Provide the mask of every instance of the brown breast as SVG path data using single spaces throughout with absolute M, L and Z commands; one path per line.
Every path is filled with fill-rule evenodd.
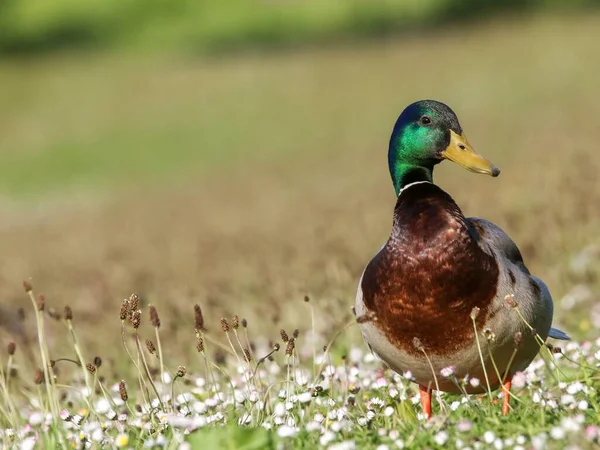
M 384 247 L 366 267 L 361 284 L 364 304 L 377 317 L 376 326 L 380 327 L 390 342 L 406 352 L 415 354 L 421 352 L 414 346 L 414 338 L 418 339 L 429 354 L 448 355 L 471 343 L 474 337 L 471 313 L 475 307 L 481 308 L 477 320 L 478 329 L 482 328 L 489 307 L 495 296 L 498 277 L 498 267 L 494 257 L 479 248 L 477 231 L 470 228 L 462 213 L 451 197 L 438 187 L 428 182 L 410 187 L 401 193 L 396 204 L 392 234 Z

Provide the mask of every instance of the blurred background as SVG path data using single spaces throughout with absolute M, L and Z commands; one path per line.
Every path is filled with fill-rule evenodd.
M 279 327 L 309 329 L 311 316 L 302 298 L 310 295 L 322 344 L 350 319 L 357 283 L 364 266 L 388 237 L 395 200 L 386 161 L 388 139 L 397 116 L 408 103 L 428 97 L 445 102 L 456 111 L 473 146 L 504 170 L 499 178 L 480 177 L 447 163 L 436 168 L 436 180 L 468 214 L 496 221 L 518 243 L 531 270 L 547 282 L 555 298 L 557 323 L 578 338 L 597 337 L 600 326 L 600 182 L 600 91 L 600 10 L 596 1 L 296 0 L 230 1 L 5 0 L 0 3 L 0 330 L 2 342 L 12 337 L 25 344 L 34 338 L 33 314 L 19 318 L 18 308 L 32 309 L 20 281 L 29 279 L 38 293 L 45 293 L 49 312 L 71 305 L 88 355 L 121 355 L 119 311 L 121 300 L 136 291 L 159 309 L 167 355 L 185 363 L 194 350 L 193 303 L 201 304 L 209 332 L 219 333 L 219 317 L 247 317 L 251 334 L 275 338 Z M 58 349 L 64 337 L 62 323 L 48 324 Z M 353 330 L 342 345 L 352 342 Z

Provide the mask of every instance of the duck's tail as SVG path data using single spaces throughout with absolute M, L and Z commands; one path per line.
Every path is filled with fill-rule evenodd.
M 562 331 L 556 328 L 551 328 L 548 337 L 555 339 L 562 340 L 570 341 L 572 339 L 569 335 Z

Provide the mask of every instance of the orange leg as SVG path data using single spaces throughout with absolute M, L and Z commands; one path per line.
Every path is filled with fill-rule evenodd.
M 503 387 L 502 389 L 505 395 L 504 394 L 502 409 L 502 416 L 509 414 L 509 410 L 510 392 L 512 381 L 512 375 L 508 375 L 505 381 L 504 382 Z
M 431 417 L 432 405 L 432 400 L 431 389 L 428 388 L 422 385 L 419 385 L 419 390 L 420 398 L 424 414 L 428 421 Z

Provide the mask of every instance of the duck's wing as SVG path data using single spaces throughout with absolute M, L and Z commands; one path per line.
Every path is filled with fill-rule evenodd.
M 524 263 L 522 256 L 517 246 L 507 234 L 499 227 L 493 223 L 484 219 L 478 218 L 468 218 L 467 222 L 478 239 L 481 246 L 483 242 L 505 257 L 533 279 L 538 285 L 542 294 L 542 298 L 551 305 L 552 303 L 551 296 L 549 290 L 542 280 L 536 277 L 531 275 Z M 556 328 L 551 328 L 547 337 L 560 340 L 571 340 L 570 336 L 566 333 Z
M 466 219 L 468 224 L 480 243 L 480 247 L 484 243 L 505 257 L 528 275 L 531 274 L 525 265 L 520 251 L 516 245 L 508 235 L 499 227 L 493 223 L 487 220 L 475 217 Z

